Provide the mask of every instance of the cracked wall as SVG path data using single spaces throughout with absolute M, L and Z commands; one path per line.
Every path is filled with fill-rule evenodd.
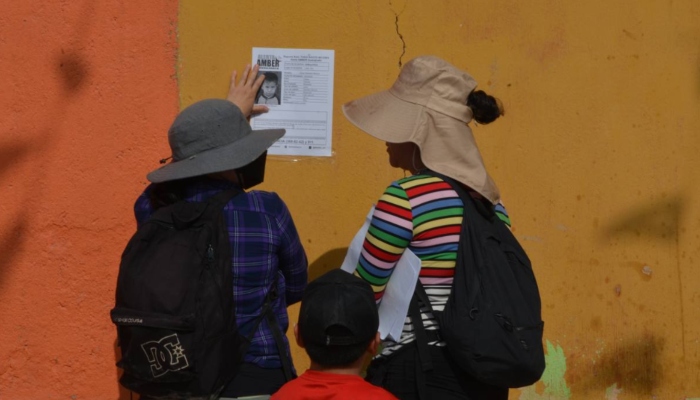
M 697 181 L 700 121 L 700 4 L 693 0 L 647 2 L 643 6 L 620 1 L 558 2 L 552 0 L 514 1 L 280 1 L 242 3 L 220 0 L 161 1 L 133 5 L 123 2 L 16 2 L 0 15 L 1 104 L 6 116 L 0 121 L 0 322 L 0 399 L 129 399 L 116 386 L 115 331 L 108 317 L 120 253 L 134 228 L 130 206 L 145 184 L 145 174 L 169 153 L 164 135 L 178 107 L 205 97 L 224 97 L 230 71 L 250 60 L 252 46 L 335 49 L 336 53 L 333 157 L 322 159 L 270 159 L 264 189 L 277 191 L 290 206 L 311 262 L 311 278 L 341 263 L 345 249 L 369 208 L 389 182 L 404 175 L 388 166 L 384 145 L 353 128 L 340 114 L 341 103 L 390 86 L 401 64 L 420 54 L 436 54 L 469 71 L 486 91 L 502 99 L 507 116 L 490 125 L 473 128 L 487 165 L 502 190 L 518 236 L 533 260 L 542 291 L 548 366 L 541 383 L 511 393 L 511 399 L 679 399 L 700 397 L 700 324 L 694 316 L 700 302 L 700 213 Z M 303 351 L 293 348 L 296 365 L 301 371 L 309 365 Z
M 406 53 L 406 43 L 402 34 L 401 34 L 399 21 L 401 15 L 405 9 L 406 3 L 403 4 L 403 8 L 399 11 L 395 10 L 393 7 L 393 3 L 390 1 L 389 3 L 390 7 L 393 11 L 395 16 L 396 33 L 401 43 L 401 54 L 399 55 L 398 66 L 400 69 L 403 64 L 403 58 Z
M 270 160 L 264 189 L 278 191 L 289 205 L 312 263 L 310 273 L 312 277 L 341 264 L 345 249 L 369 208 L 389 182 L 404 175 L 388 166 L 384 145 L 348 124 L 339 109 L 342 103 L 391 86 L 402 64 L 420 54 L 436 54 L 470 71 L 482 89 L 502 99 L 507 115 L 489 126 L 473 128 L 489 169 L 501 188 L 518 236 L 532 258 L 542 291 L 549 366 L 545 379 L 528 389 L 512 391 L 511 399 L 607 399 L 680 398 L 700 396 L 700 324 L 692 315 L 700 304 L 700 277 L 694 266 L 700 258 L 700 192 L 694 183 L 698 175 L 700 80 L 700 5 L 692 0 L 646 3 L 642 6 L 620 1 L 558 2 L 552 0 L 516 1 L 317 1 L 299 2 L 269 1 L 249 4 L 245 11 L 224 0 L 184 0 L 180 12 L 180 94 L 183 106 L 203 97 L 224 95 L 229 70 L 251 59 L 251 47 L 331 48 L 336 51 L 333 157 L 326 159 Z M 294 348 L 295 361 L 301 370 L 309 366 L 304 352 Z

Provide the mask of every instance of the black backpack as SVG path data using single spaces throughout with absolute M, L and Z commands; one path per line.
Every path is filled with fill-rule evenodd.
M 227 190 L 214 196 L 205 202 L 180 202 L 160 208 L 134 234 L 123 253 L 118 276 L 115 307 L 111 312 L 112 322 L 117 325 L 118 341 L 122 356 L 117 365 L 124 370 L 120 383 L 128 389 L 143 395 L 188 398 L 194 396 L 216 396 L 235 375 L 251 339 L 239 335 L 235 319 L 230 243 L 222 212 L 223 208 L 241 190 Z M 277 296 L 276 280 L 255 323 L 254 333 L 263 317 L 273 316 L 271 304 Z
M 492 207 L 488 207 L 481 201 L 473 199 L 462 186 L 451 179 L 431 171 L 427 174 L 439 177 L 449 183 L 459 195 L 465 206 L 452 289 L 443 312 L 434 312 L 439 325 L 439 339 L 446 341 L 451 358 L 466 372 L 481 382 L 494 386 L 514 388 L 530 385 L 539 380 L 545 368 L 544 351 L 542 343 L 544 323 L 541 318 L 541 302 L 538 288 L 530 261 L 525 252 L 506 225 L 495 213 Z M 418 281 L 410 313 L 416 327 L 416 337 L 423 370 L 432 368 L 427 352 L 427 336 L 421 320 L 418 302 L 430 308 L 430 303 L 422 284 Z

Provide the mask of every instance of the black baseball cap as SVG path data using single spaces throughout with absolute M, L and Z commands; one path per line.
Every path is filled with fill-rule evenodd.
M 298 324 L 301 337 L 305 344 L 313 344 L 319 346 L 343 346 L 366 343 L 373 339 L 378 331 L 379 319 L 373 291 L 370 285 L 361 279 L 340 269 L 336 269 L 329 272 L 309 283 L 303 294 Z

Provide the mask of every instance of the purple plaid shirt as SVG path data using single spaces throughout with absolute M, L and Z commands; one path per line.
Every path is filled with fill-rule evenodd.
M 292 218 L 285 204 L 277 194 L 260 191 L 249 191 L 233 198 L 223 209 L 232 247 L 233 283 L 234 300 L 236 307 L 236 318 L 241 334 L 248 336 L 253 328 L 253 321 L 259 314 L 265 297 L 273 283 L 275 274 L 279 275 L 278 284 L 279 299 L 272 305 L 280 326 L 286 333 L 289 323 L 286 307 L 301 300 L 302 294 L 307 282 L 307 259 Z M 248 351 L 244 358 L 245 362 L 255 364 L 263 368 L 281 368 L 281 363 L 271 329 L 263 319 L 254 335 Z M 201 179 L 187 187 L 185 196 L 188 201 L 203 201 L 223 190 L 236 187 L 234 183 L 221 180 Z M 149 199 L 150 185 L 137 200 L 134 207 L 138 226 L 149 219 L 153 211 Z M 289 345 L 285 334 L 284 339 L 288 354 Z

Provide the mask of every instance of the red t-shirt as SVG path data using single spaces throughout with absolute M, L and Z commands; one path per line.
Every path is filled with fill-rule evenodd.
M 396 400 L 395 396 L 383 389 L 367 382 L 357 375 L 339 374 L 308 370 L 298 377 L 298 378 L 286 383 L 276 393 L 271 396 L 271 400 L 355 400 L 359 399 L 368 400 Z

